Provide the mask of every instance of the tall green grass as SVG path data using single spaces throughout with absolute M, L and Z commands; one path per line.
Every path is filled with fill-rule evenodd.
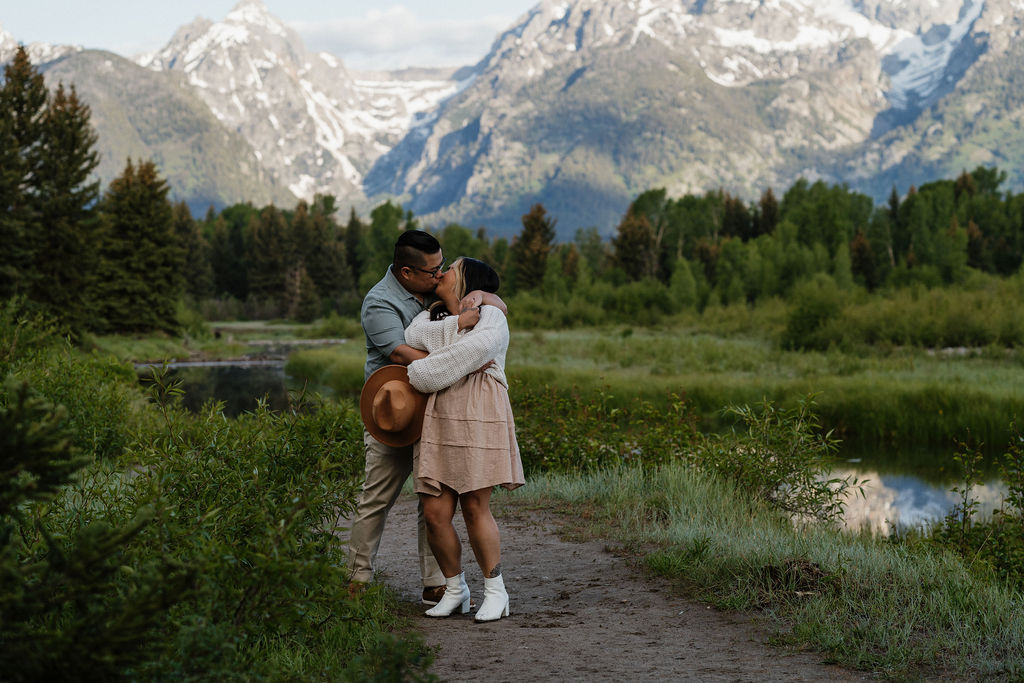
M 726 483 L 677 463 L 657 468 L 623 467 L 585 474 L 549 475 L 533 479 L 513 496 L 535 506 L 554 503 L 592 521 L 590 533 L 612 536 L 631 547 L 647 549 L 644 561 L 651 571 L 665 576 L 693 596 L 726 609 L 756 610 L 768 619 L 780 641 L 819 649 L 837 663 L 898 679 L 995 677 L 1018 680 L 1024 673 L 1024 616 L 1020 595 L 976 575 L 954 556 L 923 545 L 894 544 L 865 536 L 842 535 L 823 527 L 798 528 Z

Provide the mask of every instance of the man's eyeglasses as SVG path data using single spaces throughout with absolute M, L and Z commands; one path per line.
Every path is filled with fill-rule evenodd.
M 445 262 L 444 258 L 441 263 L 437 267 L 430 269 L 423 269 L 418 267 L 412 266 L 413 269 L 423 273 L 427 274 L 433 278 L 436 278 L 438 274 L 442 272 L 444 268 L 446 260 Z

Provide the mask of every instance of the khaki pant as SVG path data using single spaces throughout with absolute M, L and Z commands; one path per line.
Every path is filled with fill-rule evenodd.
M 398 496 L 413 467 L 413 446 L 395 448 L 379 442 L 364 430 L 365 480 L 351 528 L 350 539 L 349 564 L 352 581 L 368 583 L 373 579 L 375 564 L 388 513 Z M 437 586 L 445 583 L 445 579 L 429 547 L 421 503 L 418 508 L 418 548 L 420 575 L 424 586 Z

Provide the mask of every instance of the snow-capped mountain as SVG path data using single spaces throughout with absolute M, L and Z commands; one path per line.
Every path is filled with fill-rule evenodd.
M 182 72 L 193 89 L 227 128 L 239 131 L 253 147 L 265 168 L 298 197 L 309 199 L 316 193 L 331 193 L 350 201 L 360 198 L 363 177 L 377 157 L 391 148 L 411 126 L 413 119 L 458 89 L 449 72 L 425 71 L 400 75 L 351 73 L 338 59 L 326 53 L 308 54 L 297 34 L 268 12 L 261 0 L 241 0 L 220 23 L 202 19 L 179 29 L 165 48 L 138 60 L 147 69 Z
M 332 55 L 307 53 L 299 37 L 256 0 L 241 0 L 221 22 L 202 19 L 179 29 L 164 48 L 131 64 L 114 55 L 77 48 L 32 46 L 48 77 L 75 83 L 95 114 L 103 157 L 120 164 L 126 155 L 150 154 L 168 169 L 173 194 L 196 207 L 250 200 L 284 202 L 328 192 L 361 212 L 377 201 L 395 197 L 429 225 L 449 221 L 486 226 L 495 234 L 515 234 L 529 206 L 539 201 L 556 217 L 563 239 L 582 226 L 611 231 L 634 195 L 661 186 L 674 196 L 720 188 L 752 200 L 768 187 L 781 191 L 800 177 L 847 183 L 880 199 L 892 189 L 956 174 L 981 162 L 1008 170 L 1013 188 L 1024 187 L 1024 138 L 1017 129 L 1024 104 L 1024 0 L 542 0 L 495 39 L 489 52 L 474 67 L 453 71 L 354 72 Z M 0 63 L 13 54 L 14 39 L 0 29 Z
M 75 45 L 54 45 L 46 43 L 36 42 L 25 46 L 30 58 L 34 64 L 39 64 L 52 61 L 66 55 L 81 51 L 83 47 Z M 19 45 L 15 37 L 4 30 L 0 23 L 0 64 L 4 64 L 12 58 Z
M 429 127 L 410 136 L 376 164 L 366 183 L 369 192 L 411 197 L 410 208 L 429 219 L 514 225 L 533 201 L 542 201 L 554 215 L 576 215 L 565 231 L 593 222 L 606 228 L 633 195 L 650 187 L 665 186 L 672 195 L 721 187 L 753 197 L 768 186 L 787 186 L 800 176 L 846 182 L 836 171 L 836 158 L 870 144 L 894 128 L 907 125 L 952 92 L 979 60 L 1001 59 L 995 35 L 1020 30 L 1022 0 L 543 0 L 495 40 L 472 85 L 443 104 Z

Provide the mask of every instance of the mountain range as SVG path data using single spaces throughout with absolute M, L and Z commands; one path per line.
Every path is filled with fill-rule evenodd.
M 498 36 L 479 63 L 461 68 L 368 72 L 349 70 L 335 55 L 308 52 L 297 34 L 268 12 L 260 0 L 241 0 L 222 21 L 198 20 L 179 29 L 162 49 L 132 60 L 99 50 L 32 44 L 28 51 L 51 85 L 71 82 L 92 109 L 102 160 L 98 173 L 105 183 L 118 174 L 129 156 L 155 159 L 176 196 L 198 211 L 240 201 L 286 205 L 327 192 L 361 212 L 386 199 L 398 200 L 430 226 L 452 221 L 500 235 L 517 234 L 521 216 L 538 201 L 558 220 L 559 237 L 566 240 L 581 226 L 611 233 L 634 195 L 661 186 L 672 196 L 721 188 L 752 201 L 769 187 L 780 193 L 800 177 L 850 185 L 877 198 L 985 163 L 1009 172 L 1008 190 L 1024 187 L 1024 137 L 1021 133 L 1024 0 L 543 0 Z M 15 39 L 0 28 L 0 63 L 14 54 Z

